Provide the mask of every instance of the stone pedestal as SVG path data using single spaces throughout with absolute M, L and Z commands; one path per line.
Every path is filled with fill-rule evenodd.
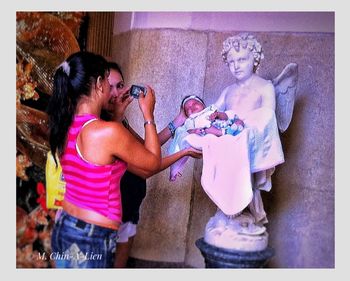
M 274 255 L 274 250 L 268 246 L 265 250 L 259 251 L 248 251 L 250 252 L 232 250 L 228 249 L 220 248 L 211 245 L 204 241 L 204 238 L 199 238 L 195 243 L 201 252 L 205 260 L 205 267 L 208 268 L 263 268 L 266 264 L 268 260 Z

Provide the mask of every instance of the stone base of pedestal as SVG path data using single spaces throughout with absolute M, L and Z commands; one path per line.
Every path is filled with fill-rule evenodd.
M 205 267 L 208 268 L 263 268 L 266 264 L 268 260 L 274 255 L 274 250 L 268 246 L 265 250 L 259 251 L 246 252 L 220 248 L 211 245 L 204 241 L 204 238 L 200 238 L 194 243 L 199 249 L 205 260 Z

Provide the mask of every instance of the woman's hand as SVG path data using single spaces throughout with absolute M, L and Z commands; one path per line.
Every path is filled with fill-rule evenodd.
M 183 125 L 187 118 L 188 118 L 185 113 L 184 109 L 181 105 L 180 108 L 180 110 L 178 114 L 173 121 L 174 124 L 176 128 L 177 128 Z
M 145 96 L 143 92 L 141 92 L 138 99 L 139 105 L 140 108 L 143 114 L 145 120 L 153 120 L 154 118 L 153 114 L 156 100 L 154 91 L 150 86 L 146 85 L 146 89 L 147 89 L 146 95 Z
M 129 91 L 130 87 L 126 87 L 119 95 L 112 98 L 112 102 L 114 106 L 113 108 L 114 108 L 112 113 L 113 115 L 113 120 L 118 121 L 122 121 L 124 117 L 126 109 L 133 100 L 133 98 L 129 95 Z
M 198 159 L 202 158 L 202 151 L 200 150 L 198 150 L 192 147 L 188 147 L 190 148 L 186 148 L 185 151 L 186 155 L 194 158 Z

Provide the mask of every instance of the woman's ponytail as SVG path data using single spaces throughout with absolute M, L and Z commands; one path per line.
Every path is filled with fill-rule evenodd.
M 66 135 L 69 127 L 72 121 L 76 106 L 76 102 L 72 101 L 69 94 L 72 90 L 69 77 L 66 72 L 62 65 L 57 69 L 57 70 L 54 76 L 54 80 L 53 91 L 52 96 L 48 105 L 47 112 L 49 116 L 49 127 L 50 131 L 49 140 L 50 145 L 52 154 L 57 165 L 56 156 L 56 152 L 61 155 L 66 139 Z
M 69 128 L 72 124 L 78 102 L 83 96 L 89 96 L 99 76 L 100 77 L 106 77 L 109 71 L 109 67 L 106 60 L 102 56 L 89 52 L 80 51 L 71 55 L 57 68 L 54 77 L 53 91 L 47 110 L 49 117 L 49 131 L 50 129 L 49 142 L 51 147 L 51 151 L 57 165 L 56 156 L 57 151 L 59 156 L 63 153 Z

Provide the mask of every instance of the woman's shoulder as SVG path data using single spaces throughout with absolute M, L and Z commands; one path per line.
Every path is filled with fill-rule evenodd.
M 85 131 L 91 134 L 95 134 L 96 136 L 105 137 L 112 136 L 119 133 L 124 127 L 122 123 L 110 121 L 100 120 L 102 119 L 97 119 L 96 121 L 92 122 L 87 126 Z

